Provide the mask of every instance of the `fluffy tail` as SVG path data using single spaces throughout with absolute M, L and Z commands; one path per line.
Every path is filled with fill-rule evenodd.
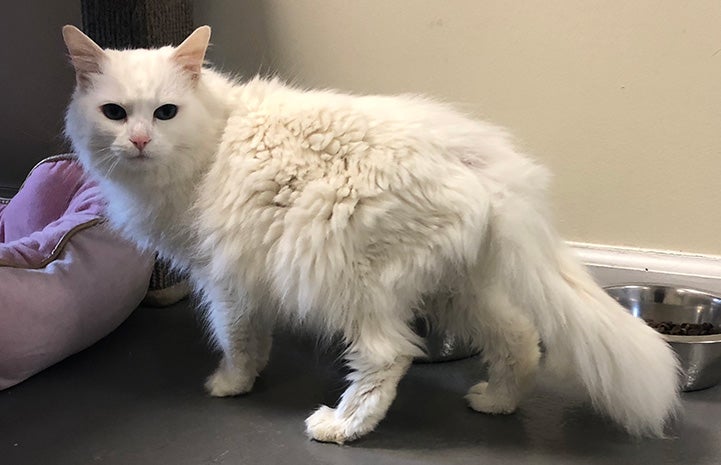
M 679 392 L 678 362 L 672 350 L 659 334 L 639 319 L 632 316 L 598 286 L 550 227 L 544 214 L 527 199 L 506 199 L 506 204 L 496 209 L 492 235 L 500 280 L 508 286 L 508 292 L 516 305 L 527 310 L 537 327 L 546 350 L 546 368 L 578 378 L 587 391 L 596 410 L 607 414 L 632 434 L 638 436 L 664 436 L 664 425 L 677 409 Z

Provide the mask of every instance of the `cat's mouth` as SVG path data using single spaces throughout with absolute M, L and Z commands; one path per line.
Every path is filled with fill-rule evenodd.
M 123 166 L 125 170 L 133 171 L 144 170 L 151 166 L 154 159 L 152 155 L 145 151 L 141 152 L 134 152 L 136 153 L 122 152 L 117 154 L 119 165 Z
M 141 151 L 129 152 L 125 152 L 120 155 L 125 161 L 132 164 L 139 163 L 143 163 L 147 162 L 153 158 L 147 151 L 143 150 Z

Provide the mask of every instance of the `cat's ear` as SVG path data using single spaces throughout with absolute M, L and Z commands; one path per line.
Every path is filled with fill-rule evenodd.
M 173 59 L 186 71 L 191 74 L 191 79 L 196 80 L 200 74 L 205 55 L 209 42 L 211 31 L 210 26 L 201 26 L 186 38 L 176 49 L 173 55 Z
M 106 57 L 105 52 L 91 39 L 77 28 L 71 25 L 67 25 L 62 28 L 63 37 L 76 73 L 76 79 L 79 86 L 83 86 L 89 83 L 91 74 L 96 74 L 101 72 L 101 64 Z

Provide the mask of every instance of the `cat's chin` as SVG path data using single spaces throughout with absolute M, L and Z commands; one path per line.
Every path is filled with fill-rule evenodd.
M 126 159 L 121 162 L 122 170 L 119 170 L 118 175 L 128 177 L 135 180 L 142 180 L 145 176 L 155 172 L 156 164 L 154 159 L 149 157 L 133 157 L 135 158 Z

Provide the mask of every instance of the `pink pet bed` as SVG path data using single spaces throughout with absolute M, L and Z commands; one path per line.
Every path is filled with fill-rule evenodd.
M 103 218 L 104 202 L 97 186 L 86 179 L 78 162 L 71 155 L 48 158 L 35 167 L 16 196 L 8 202 L 0 204 L 0 390 L 9 387 L 74 353 L 86 348 L 112 331 L 136 308 L 146 294 L 153 265 L 153 256 L 139 252 L 133 245 L 121 239 L 110 231 Z

